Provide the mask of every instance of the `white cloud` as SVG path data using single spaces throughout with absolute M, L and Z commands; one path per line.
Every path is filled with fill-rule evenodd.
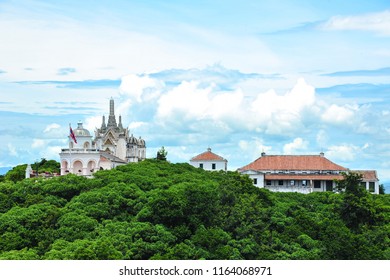
M 52 159 L 59 160 L 59 154 L 62 148 L 65 148 L 62 146 L 49 146 L 42 150 L 40 154 L 41 158 Z
M 258 131 L 264 131 L 271 134 L 284 134 L 301 129 L 304 120 L 302 115 L 307 110 L 311 110 L 314 105 L 316 100 L 314 87 L 306 83 L 301 77 L 291 91 L 289 91 L 283 95 L 278 95 L 274 90 L 270 90 L 265 93 L 258 94 L 255 100 L 251 105 L 250 109 L 253 113 L 253 115 L 249 120 L 250 123 L 256 127 Z
M 272 146 L 267 146 L 262 139 L 255 137 L 250 140 L 240 140 L 238 144 L 239 147 L 241 151 L 240 154 L 247 155 L 244 157 L 247 157 L 251 161 L 259 157 L 262 152 L 268 153 L 272 150 Z
M 132 74 L 122 77 L 121 84 L 119 89 L 121 94 L 128 96 L 132 99 L 138 102 L 151 100 L 152 99 L 159 95 L 159 92 L 165 85 L 163 81 L 151 78 L 147 75 L 140 76 L 135 74 Z
M 209 96 L 213 89 L 213 85 L 209 85 L 209 87 L 205 88 L 199 88 L 199 82 L 195 81 L 188 82 L 184 80 L 180 85 L 161 97 L 158 102 L 157 115 L 159 119 L 173 118 L 177 118 L 177 114 L 179 113 L 181 118 L 188 119 L 198 120 L 206 117 L 210 101 Z
M 345 144 L 343 145 L 336 145 L 329 147 L 328 151 L 326 153 L 329 157 L 336 161 L 338 160 L 341 161 L 351 161 L 355 160 L 356 156 L 360 149 L 359 147 L 352 144 Z
M 307 149 L 309 143 L 301 138 L 295 138 L 292 142 L 284 145 L 283 150 L 284 154 L 290 155 L 291 154 L 295 154 L 296 152 L 300 152 L 303 150 Z
M 147 125 L 147 123 L 145 122 L 131 122 L 128 127 L 130 129 L 136 129 L 145 125 Z
M 390 10 L 386 10 L 381 12 L 362 15 L 352 16 L 337 16 L 333 17 L 323 24 L 322 28 L 326 30 L 351 30 L 368 31 L 373 32 L 379 34 L 383 36 L 390 36 Z
M 335 124 L 347 124 L 351 122 L 354 118 L 356 110 L 357 109 L 347 105 L 348 106 L 340 106 L 335 104 L 331 104 L 325 111 L 321 116 L 322 120 L 328 123 Z
M 83 124 L 83 128 L 87 129 L 90 133 L 92 135 L 94 135 L 94 132 L 96 128 L 100 128 L 102 123 L 102 116 L 94 116 L 86 118 L 84 123 Z M 108 119 L 106 114 L 106 116 L 106 124 Z
M 46 133 L 59 128 L 61 127 L 60 125 L 56 123 L 52 123 L 52 124 L 47 125 L 43 132 L 45 132 Z

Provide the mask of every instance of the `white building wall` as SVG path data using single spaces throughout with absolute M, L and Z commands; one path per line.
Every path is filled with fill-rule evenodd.
M 81 150 L 76 150 L 66 151 L 66 150 L 60 153 L 61 175 L 65 175 L 71 173 L 87 176 L 91 175 L 91 174 L 99 169 L 100 165 L 100 155 L 98 151 L 94 150 L 87 151 Z M 77 167 L 75 172 L 75 163 L 78 164 L 79 161 L 82 165 Z M 91 160 L 93 163 L 94 170 L 95 171 L 91 172 Z M 82 172 L 78 172 L 79 169 Z
M 121 159 L 124 160 L 126 160 L 126 141 L 124 137 L 122 139 L 122 137 L 118 139 L 117 143 L 116 156 Z
M 190 164 L 195 167 L 199 168 L 203 168 L 204 170 L 213 171 L 217 171 L 221 170 L 226 171 L 227 169 L 227 162 L 225 161 L 190 161 Z M 213 163 L 215 166 L 215 168 L 213 168 Z M 200 166 L 203 165 L 203 167 Z
M 241 173 L 247 175 L 248 175 L 253 182 L 254 186 L 261 188 L 264 188 L 265 186 L 265 184 L 264 175 L 265 174 L 250 170 L 248 170 Z
M 90 150 L 92 147 L 92 136 L 76 136 L 77 143 L 75 143 L 68 135 L 69 141 L 69 148 L 78 149 L 85 149 L 85 145 L 87 142 Z

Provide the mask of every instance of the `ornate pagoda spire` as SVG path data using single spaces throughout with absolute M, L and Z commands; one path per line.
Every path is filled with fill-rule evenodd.
M 112 127 L 117 128 L 116 117 L 115 119 L 114 108 L 114 102 L 113 98 L 110 99 L 109 110 L 110 108 L 109 112 L 110 112 L 107 125 L 107 128 L 111 128 Z
M 120 130 L 121 132 L 123 130 L 122 119 L 120 114 L 119 116 L 119 122 L 118 127 Z
M 102 131 L 106 130 L 105 116 L 103 114 L 102 118 L 102 122 L 101 129 Z

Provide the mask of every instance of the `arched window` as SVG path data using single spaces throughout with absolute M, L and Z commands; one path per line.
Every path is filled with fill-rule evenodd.
M 78 160 L 74 162 L 73 165 L 73 173 L 76 174 L 81 174 L 83 169 L 83 165 L 81 161 L 79 160 Z
M 68 167 L 68 162 L 65 160 L 64 159 L 61 163 L 61 168 L 65 170 L 68 170 L 69 166 Z
M 83 146 L 84 146 L 84 149 L 89 149 L 90 147 L 90 143 L 86 141 Z
M 96 171 L 95 168 L 96 170 L 96 166 L 95 161 L 91 160 L 88 163 L 87 167 L 87 171 L 88 175 L 91 174 Z

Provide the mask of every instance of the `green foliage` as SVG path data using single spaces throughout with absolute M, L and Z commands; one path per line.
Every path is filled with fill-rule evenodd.
M 44 173 L 48 173 L 52 174 L 55 173 L 59 174 L 60 172 L 60 163 L 54 160 L 47 160 L 43 157 L 39 163 L 38 161 L 31 165 L 32 171 L 33 169 L 34 174 L 39 173 L 39 174 Z M 25 179 L 26 173 L 27 164 L 21 164 L 23 165 L 18 165 L 13 168 L 6 173 L 3 178 L 0 178 L 0 182 L 4 181 L 8 181 L 17 182 L 22 180 Z
M 14 167 L 5 174 L 4 178 L 6 181 L 10 181 L 15 182 L 23 180 L 25 177 L 25 173 L 27 166 L 27 164 L 22 164 L 24 165 L 19 165 Z
M 166 161 L 155 159 L 121 166 L 113 170 L 98 171 L 92 179 L 71 175 L 48 179 L 38 178 L 0 182 L 0 259 L 72 259 L 79 260 L 124 259 L 138 260 L 153 259 L 236 259 L 390 259 L 390 195 L 373 195 L 360 188 L 359 177 L 353 174 L 338 184 L 345 190 L 342 194 L 327 192 L 304 195 L 297 193 L 275 193 L 254 187 L 250 179 L 235 172 L 210 172 L 184 164 L 172 164 Z
M 345 191 L 343 195 L 343 202 L 341 206 L 341 215 L 347 227 L 355 231 L 360 231 L 362 226 L 371 226 L 376 224 L 380 218 L 379 217 L 377 211 L 378 207 L 376 207 L 373 197 L 366 190 L 361 183 L 362 179 L 362 175 L 355 173 L 351 173 L 347 174 L 344 174 L 344 180 L 339 183 Z
M 166 161 L 167 159 L 166 157 L 168 153 L 165 149 L 164 146 L 159 150 L 157 151 L 157 155 L 156 159 L 159 160 Z
M 380 184 L 379 187 L 379 194 L 385 194 L 385 188 L 383 184 Z

